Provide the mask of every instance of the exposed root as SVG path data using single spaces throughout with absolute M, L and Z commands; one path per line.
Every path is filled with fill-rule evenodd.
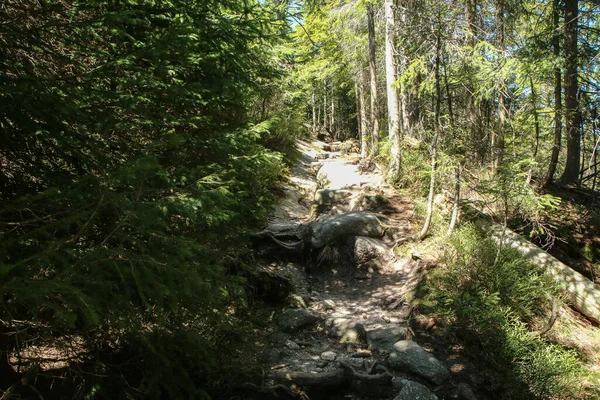
M 551 316 L 546 326 L 539 331 L 535 333 L 535 334 L 539 336 L 543 336 L 549 332 L 552 328 L 555 323 L 558 316 L 558 309 L 559 305 L 558 301 L 556 297 L 553 297 L 552 302 L 552 307 Z
M 246 390 L 254 393 L 260 396 L 261 399 L 266 398 L 272 398 L 284 400 L 303 400 L 307 399 L 306 395 L 302 392 L 296 391 L 284 385 L 280 384 L 275 385 L 271 386 L 261 386 L 250 383 L 245 383 L 240 385 L 235 389 L 242 390 Z

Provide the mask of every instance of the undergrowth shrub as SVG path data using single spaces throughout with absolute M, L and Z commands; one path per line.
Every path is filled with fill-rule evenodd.
M 0 83 L 0 197 L 0 390 L 6 390 L 39 365 L 42 371 L 34 381 L 40 392 L 24 398 L 200 398 L 221 383 L 216 379 L 245 337 L 243 279 L 231 272 L 245 251 L 247 231 L 265 217 L 275 198 L 272 189 L 286 170 L 280 154 L 265 146 L 276 131 L 272 122 L 258 124 L 248 113 L 264 82 L 279 74 L 272 49 L 281 23 L 274 20 L 267 4 L 256 1 L 115 1 L 68 0 L 48 2 L 13 1 L 2 3 L 0 31 L 0 75 L 13 77 Z M 64 377 L 55 385 L 55 376 Z
M 430 156 L 426 149 L 422 148 L 409 148 L 402 152 L 402 157 L 401 172 L 397 184 L 398 187 L 407 189 L 416 195 L 415 196 L 427 197 L 429 189 L 429 180 L 431 168 Z
M 531 397 L 547 399 L 571 398 L 579 390 L 578 379 L 583 370 L 575 353 L 551 343 L 532 332 L 531 323 L 547 321 L 552 296 L 560 296 L 557 285 L 542 269 L 525 261 L 513 249 L 501 249 L 496 266 L 495 262 L 498 246 L 474 225 L 470 224 L 462 227 L 449 237 L 447 250 L 444 259 L 445 266 L 433 272 L 428 278 L 424 300 L 425 311 L 444 315 L 449 323 L 448 332 L 454 335 L 491 368 L 505 377 L 503 382 L 495 382 L 508 398 L 518 399 Z

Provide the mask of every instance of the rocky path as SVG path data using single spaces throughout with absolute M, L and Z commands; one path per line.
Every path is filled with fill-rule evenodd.
M 290 182 L 284 189 L 285 195 L 269 221 L 276 227 L 291 223 L 306 224 L 311 232 L 317 229 L 310 221 L 337 221 L 335 215 L 347 215 L 351 213 L 373 213 L 382 221 L 386 234 L 391 231 L 387 241 L 376 237 L 351 237 L 351 247 L 343 246 L 332 250 L 328 247 L 319 250 L 318 263 L 309 257 L 295 261 L 283 258 L 265 264 L 265 273 L 286 279 L 291 284 L 291 292 L 286 300 L 286 307 L 277 309 L 272 315 L 273 325 L 265 335 L 259 354 L 265 372 L 263 382 L 248 392 L 252 398 L 343 399 L 387 399 L 402 400 L 446 398 L 461 399 L 475 399 L 470 387 L 452 381 L 448 368 L 415 341 L 409 322 L 412 310 L 411 301 L 426 266 L 421 261 L 397 255 L 394 249 L 412 235 L 411 218 L 414 212 L 413 204 L 385 184 L 375 165 L 367 165 L 351 152 L 352 143 L 334 145 L 308 140 L 298 142 L 299 160 L 291 172 Z M 305 272 L 306 264 L 311 264 L 310 274 Z M 284 240 L 276 242 L 290 248 Z

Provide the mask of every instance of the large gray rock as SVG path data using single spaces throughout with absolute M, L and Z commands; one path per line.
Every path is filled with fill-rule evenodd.
M 277 321 L 279 326 L 282 331 L 287 332 L 294 332 L 300 329 L 313 324 L 319 319 L 306 310 L 304 309 L 286 309 L 279 316 Z
M 370 350 L 376 350 L 383 353 L 390 353 L 394 351 L 394 344 L 402 340 L 406 339 L 408 332 L 408 327 L 402 326 L 389 327 L 391 328 L 378 329 L 368 332 L 367 335 Z
M 370 261 L 386 255 L 389 250 L 386 244 L 381 240 L 369 237 L 359 236 L 355 238 L 354 253 L 354 261 L 358 264 L 364 264 Z
M 388 359 L 390 368 L 410 373 L 426 379 L 438 385 L 449 379 L 449 373 L 446 367 L 438 360 L 433 356 L 427 352 L 414 342 L 409 340 L 404 340 L 394 343 L 393 350 Z
M 384 233 L 384 228 L 377 216 L 373 213 L 369 212 L 360 212 L 352 211 L 337 215 L 325 217 L 313 223 L 311 235 L 311 245 L 313 248 L 320 249 L 343 238 L 355 236 L 382 237 Z
M 438 397 L 425 386 L 417 382 L 413 381 L 409 381 L 402 389 L 398 395 L 393 400 L 438 400 Z

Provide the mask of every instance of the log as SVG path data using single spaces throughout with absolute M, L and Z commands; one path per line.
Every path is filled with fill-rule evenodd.
M 600 286 L 571 268 L 507 227 L 502 240 L 503 227 L 497 224 L 491 224 L 487 223 L 492 239 L 498 243 L 503 243 L 517 250 L 523 255 L 525 259 L 536 265 L 540 265 L 547 270 L 569 295 L 569 299 L 572 305 L 582 314 L 596 323 L 600 323 Z

